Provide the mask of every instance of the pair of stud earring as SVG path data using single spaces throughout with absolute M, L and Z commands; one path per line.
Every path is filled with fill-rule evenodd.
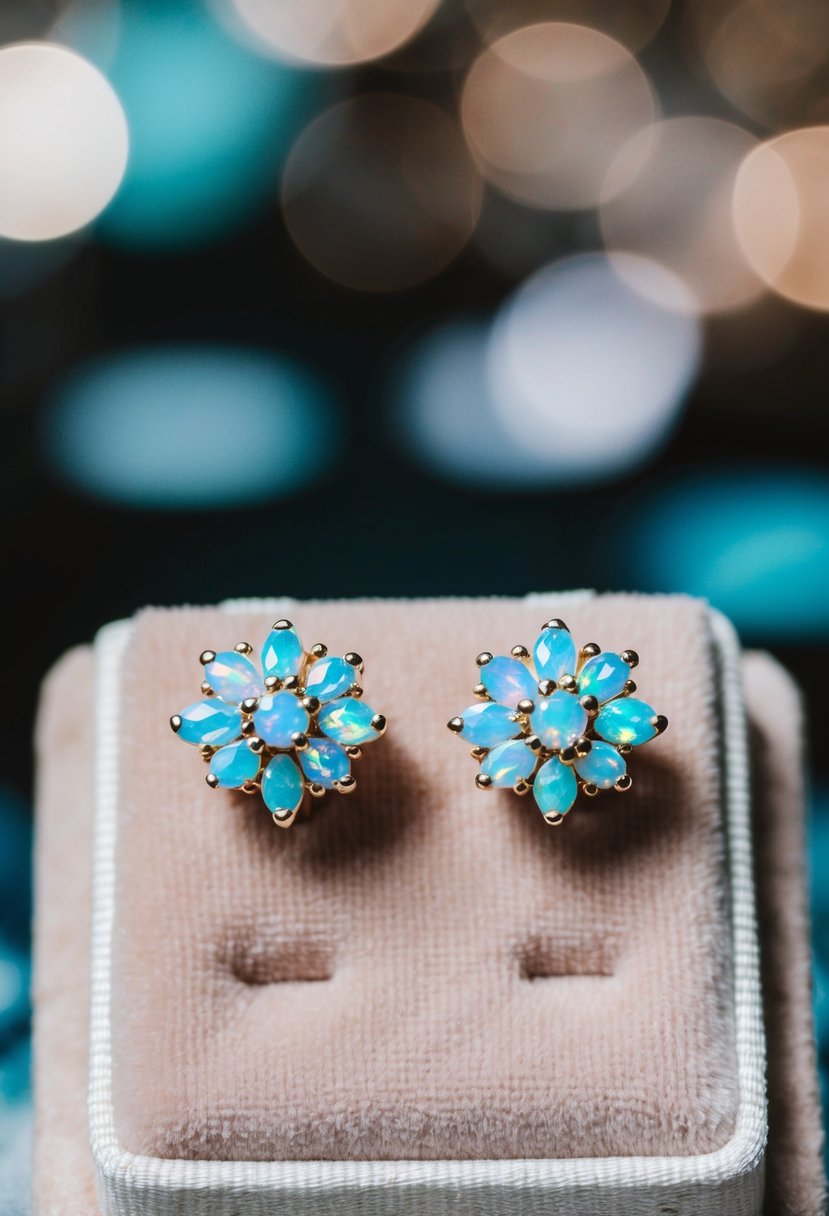
M 247 641 L 226 652 L 203 651 L 200 658 L 204 671 L 201 698 L 170 719 L 172 729 L 183 741 L 198 747 L 208 767 L 207 785 L 261 796 L 278 826 L 289 827 L 308 799 L 321 797 L 330 789 L 346 795 L 357 787 L 351 768 L 364 746 L 384 734 L 387 720 L 363 701 L 363 661 L 357 653 L 331 657 L 323 643 L 306 650 L 291 621 L 277 620 L 260 650 L 261 669 L 252 661 L 253 648 Z M 480 769 L 475 781 L 480 789 L 509 788 L 522 795 L 531 792 L 547 824 L 560 824 L 580 793 L 593 797 L 601 790 L 626 791 L 632 785 L 626 762 L 631 750 L 665 731 L 668 720 L 633 695 L 637 688 L 629 674 L 639 661 L 634 651 L 606 652 L 593 642 L 577 650 L 566 624 L 557 619 L 546 622 L 531 651 L 518 645 L 508 655 L 479 654 L 480 681 L 475 686 L 476 703 L 448 723 L 449 729 L 470 744 Z

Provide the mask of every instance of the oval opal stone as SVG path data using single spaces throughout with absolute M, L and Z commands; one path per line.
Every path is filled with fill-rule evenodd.
M 282 813 L 285 817 L 297 809 L 302 800 L 304 789 L 303 777 L 297 765 L 289 755 L 283 753 L 273 757 L 265 769 L 262 777 L 261 790 L 263 799 L 271 812 Z
M 262 678 L 249 658 L 235 651 L 218 652 L 215 659 L 204 667 L 204 678 L 217 695 L 227 702 L 238 704 L 245 699 L 259 696 L 262 690 Z
M 320 730 L 326 735 L 341 744 L 349 746 L 359 746 L 377 738 L 379 733 L 371 724 L 376 713 L 367 703 L 352 697 L 341 697 L 325 705 L 319 712 L 317 719 Z
M 241 710 L 217 698 L 208 698 L 190 705 L 180 713 L 181 727 L 176 733 L 179 738 L 188 743 L 198 745 L 208 745 L 218 747 L 237 739 L 241 733 Z
M 626 697 L 609 703 L 601 709 L 594 723 L 597 733 L 605 740 L 612 744 L 638 746 L 652 739 L 656 734 L 656 730 L 650 721 L 656 716 L 653 708 L 646 703 L 632 697 Z
M 273 676 L 283 679 L 298 674 L 301 668 L 304 655 L 302 642 L 294 628 L 271 630 L 262 648 L 261 655 L 262 666 L 265 676 Z
M 490 777 L 493 787 L 510 787 L 529 776 L 535 767 L 536 757 L 523 740 L 519 739 L 502 743 L 491 750 L 481 763 L 481 772 Z
M 594 740 L 590 753 L 585 757 L 576 760 L 575 768 L 584 781 L 602 789 L 612 788 L 619 777 L 625 774 L 627 766 L 624 759 L 610 744 Z
M 534 699 L 537 694 L 536 682 L 532 674 L 521 660 L 505 656 L 496 656 L 481 669 L 481 680 L 490 696 L 497 703 L 515 708 L 521 699 Z
M 306 681 L 307 694 L 315 697 L 321 702 L 327 702 L 345 693 L 357 678 L 357 670 L 343 658 L 335 657 L 326 657 L 316 661 L 310 668 Z
M 545 747 L 558 750 L 571 745 L 586 729 L 588 718 L 576 695 L 557 689 L 550 697 L 539 700 L 530 720 L 532 730 L 541 740 Z
M 566 814 L 572 806 L 578 793 L 578 785 L 572 767 L 564 764 L 554 756 L 540 768 L 534 780 L 533 791 L 537 804 L 543 815 Z
M 217 777 L 219 785 L 223 788 L 240 788 L 246 781 L 254 779 L 258 775 L 260 764 L 260 757 L 251 751 L 244 739 L 221 748 L 212 756 L 209 767 L 211 773 Z
M 587 661 L 578 676 L 578 684 L 580 695 L 591 695 L 596 697 L 600 704 L 621 693 L 626 682 L 630 677 L 630 670 L 618 654 L 611 652 L 603 652 Z
M 308 748 L 298 754 L 303 771 L 309 780 L 326 788 L 332 788 L 335 782 L 349 774 L 350 769 L 349 758 L 338 744 L 328 738 L 312 738 Z
M 295 695 L 289 691 L 283 691 L 275 694 L 261 697 L 258 708 L 253 717 L 256 734 L 262 738 L 269 746 L 279 748 L 290 748 L 292 744 L 292 734 L 299 732 L 305 733 L 309 724 L 309 715 Z
M 576 666 L 576 648 L 569 630 L 545 628 L 536 640 L 533 650 L 534 663 L 539 680 L 546 679 L 557 681 L 565 674 L 573 674 Z
M 461 716 L 464 724 L 459 736 L 477 747 L 491 748 L 521 733 L 521 725 L 514 721 L 514 710 L 508 706 L 487 702 L 480 702 L 465 710 Z

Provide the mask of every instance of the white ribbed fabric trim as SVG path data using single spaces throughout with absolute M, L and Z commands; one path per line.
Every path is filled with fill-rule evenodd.
M 104 1216 L 405 1216 L 595 1216 L 599 1211 L 621 1216 L 650 1216 L 670 1212 L 688 1216 L 761 1216 L 766 1133 L 765 1060 L 751 838 L 748 742 L 737 636 L 725 618 L 712 611 L 711 626 L 720 675 L 724 747 L 724 791 L 731 887 L 736 1043 L 740 1097 L 735 1132 L 729 1143 L 713 1153 L 691 1157 L 468 1161 L 219 1162 L 159 1159 L 132 1154 L 119 1145 L 114 1124 L 111 1087 L 110 975 L 116 880 L 115 861 L 118 798 L 120 670 L 133 627 L 127 621 L 106 626 L 97 637 L 97 747 L 93 898 L 89 1124 Z M 285 610 L 293 600 L 229 601 L 223 609 Z M 533 602 L 582 598 L 589 593 L 529 596 Z

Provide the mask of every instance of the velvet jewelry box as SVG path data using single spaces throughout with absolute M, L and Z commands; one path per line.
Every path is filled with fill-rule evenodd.
M 36 1209 L 51 1216 L 306 1213 L 540 1213 L 815 1214 L 822 1209 L 822 1177 L 803 902 L 798 700 L 785 674 L 764 656 L 742 657 L 731 627 L 702 603 L 681 597 L 601 596 L 579 593 L 500 600 L 317 603 L 239 602 L 216 609 L 149 610 L 101 632 L 94 651 L 69 655 L 47 683 L 40 720 L 36 1045 Z M 335 654 L 357 648 L 366 660 L 366 697 L 389 718 L 389 734 L 362 760 L 356 794 L 326 799 L 309 820 L 281 833 L 258 802 L 208 790 L 197 757 L 170 736 L 167 718 L 194 698 L 201 649 L 261 639 L 280 615 L 291 615 L 307 642 L 324 640 Z M 474 788 L 474 766 L 444 724 L 468 703 L 476 653 L 529 642 L 549 616 L 564 616 L 577 639 L 639 650 L 641 695 L 670 717 L 670 731 L 633 758 L 634 790 L 577 806 L 558 829 L 545 825 L 531 800 Z M 93 891 L 91 948 L 85 918 L 90 867 Z M 88 1128 L 80 1116 L 88 1064 Z

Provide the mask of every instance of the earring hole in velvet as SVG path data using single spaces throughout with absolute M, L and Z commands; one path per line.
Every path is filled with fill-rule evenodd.
M 615 974 L 618 957 L 618 943 L 612 938 L 592 937 L 578 937 L 566 939 L 544 934 L 533 936 L 520 943 L 515 952 L 520 978 L 532 982 L 547 979 L 580 977 L 591 978 L 609 978 Z
M 333 944 L 312 940 L 299 940 L 274 943 L 264 941 L 228 941 L 220 954 L 220 963 L 229 970 L 236 980 L 248 986 L 264 986 L 273 984 L 326 982 L 333 978 L 335 966 L 335 950 Z

